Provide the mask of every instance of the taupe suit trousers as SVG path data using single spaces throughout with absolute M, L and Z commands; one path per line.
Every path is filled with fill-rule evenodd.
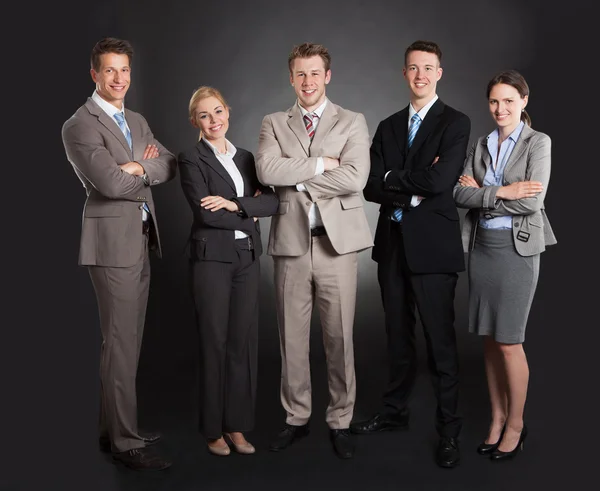
M 131 449 L 144 447 L 145 443 L 137 431 L 136 375 L 143 335 L 150 280 L 150 262 L 148 252 L 148 238 L 146 234 L 140 258 L 133 266 L 127 267 L 88 266 L 89 271 L 96 294 L 99 312 L 102 341 L 100 363 L 101 397 L 100 420 L 100 438 L 110 437 L 113 452 L 123 452 Z
M 314 303 L 318 306 L 323 333 L 323 342 L 327 361 L 330 401 L 326 411 L 326 422 L 331 429 L 347 429 L 352 419 L 356 392 L 353 344 L 353 329 L 357 283 L 357 251 L 341 255 L 336 252 L 327 236 L 312 237 L 308 252 L 301 256 L 274 256 L 276 299 L 282 361 L 281 400 L 287 415 L 286 423 L 297 426 L 307 424 L 311 414 L 311 386 L 309 356 L 310 321 Z

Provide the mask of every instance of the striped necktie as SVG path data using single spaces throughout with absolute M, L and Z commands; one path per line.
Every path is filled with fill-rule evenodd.
M 410 148 L 413 142 L 422 120 L 416 112 L 412 117 L 408 131 L 408 148 Z M 392 214 L 392 220 L 397 222 L 401 222 L 403 212 L 401 208 L 396 208 Z
M 313 120 L 319 116 L 315 113 L 308 113 L 303 116 L 303 117 L 306 129 L 308 134 L 311 141 L 311 143 L 315 133 L 315 127 L 313 124 Z
M 125 120 L 124 116 L 122 112 L 118 112 L 114 114 L 114 117 L 117 122 L 119 127 L 123 133 L 125 137 L 130 148 L 132 148 L 132 143 L 131 134 L 125 122 Z

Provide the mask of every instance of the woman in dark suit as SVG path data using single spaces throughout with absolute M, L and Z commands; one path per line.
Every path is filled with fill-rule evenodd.
M 544 200 L 550 177 L 551 157 L 549 136 L 531 129 L 531 121 L 525 109 L 529 96 L 529 88 L 523 76 L 512 69 L 498 74 L 488 84 L 487 95 L 490 112 L 497 128 L 476 142 L 468 155 L 464 170 L 454 190 L 455 201 L 459 207 L 470 209 L 465 219 L 463 231 L 463 244 L 469 255 L 469 330 L 484 337 L 484 356 L 491 407 L 491 423 L 487 438 L 478 448 L 478 452 L 497 461 L 514 458 L 522 447 L 528 432 L 523 420 L 529 375 L 528 365 L 523 346 L 526 324 L 537 284 L 541 251 L 556 241 L 544 210 Z
M 237 148 L 225 138 L 229 125 L 229 108 L 219 91 L 213 88 L 202 86 L 193 93 L 189 106 L 189 114 L 192 125 L 200 130 L 200 138 L 195 146 L 179 155 L 179 168 L 182 187 L 193 213 L 191 237 L 191 258 L 192 288 L 200 340 L 200 428 L 208 443 L 209 452 L 218 455 L 230 455 L 230 443 L 237 452 L 245 454 L 254 453 L 255 449 L 245 438 L 243 432 L 253 429 L 257 368 L 259 259 L 262 249 L 258 217 L 272 216 L 278 210 L 278 198 L 269 187 L 262 186 L 257 179 L 253 154 L 243 149 Z

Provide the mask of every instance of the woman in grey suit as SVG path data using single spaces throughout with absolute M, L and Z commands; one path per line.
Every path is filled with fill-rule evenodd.
M 259 259 L 262 249 L 258 217 L 272 216 L 278 210 L 279 200 L 270 188 L 260 184 L 257 178 L 253 155 L 244 149 L 235 147 L 225 136 L 229 127 L 229 108 L 220 92 L 210 87 L 200 87 L 192 96 L 189 106 L 190 120 L 193 126 L 200 129 L 200 140 L 191 148 L 179 155 L 179 166 L 182 188 L 193 212 L 191 236 L 191 270 L 193 295 L 200 341 L 200 426 L 211 453 L 223 456 L 230 454 L 229 442 L 238 453 L 251 454 L 256 450 L 245 438 L 244 433 L 253 427 L 256 390 L 258 328 L 258 291 L 260 274 Z
M 491 115 L 497 126 L 489 135 L 479 138 L 470 150 L 463 173 L 454 190 L 454 198 L 459 207 L 468 209 L 463 229 L 463 246 L 469 254 L 469 330 L 484 337 L 484 356 L 491 405 L 492 419 L 487 439 L 477 448 L 480 454 L 490 456 L 493 461 L 513 458 L 522 447 L 528 432 L 523 420 L 529 374 L 528 364 L 523 348 L 525 329 L 539 274 L 540 253 L 556 242 L 544 209 L 544 199 L 549 182 L 551 162 L 550 153 L 551 142 L 549 136 L 531 129 L 531 121 L 525 110 L 529 96 L 529 88 L 522 75 L 512 69 L 496 75 L 488 84 L 487 95 Z

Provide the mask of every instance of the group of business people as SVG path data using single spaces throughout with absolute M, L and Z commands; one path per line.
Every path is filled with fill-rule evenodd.
M 272 217 L 267 253 L 272 256 L 281 354 L 281 402 L 287 415 L 284 426 L 269 447 L 280 452 L 308 433 L 312 410 L 309 346 L 311 316 L 316 303 L 322 325 L 330 400 L 325 414 L 333 449 L 340 458 L 354 457 L 356 435 L 403 429 L 409 425 L 409 401 L 417 370 L 415 339 L 416 309 L 424 329 L 429 368 L 437 401 L 435 420 L 440 439 L 435 455 L 436 464 L 450 469 L 459 463 L 458 359 L 454 323 L 454 295 L 459 272 L 465 269 L 463 252 L 469 252 L 469 330 L 482 336 L 491 408 L 490 430 L 477 451 L 493 460 L 507 460 L 518 454 L 528 433 L 523 418 L 529 370 L 523 347 L 525 329 L 538 278 L 540 252 L 556 241 L 543 207 L 550 174 L 550 137 L 532 129 L 526 110 L 530 91 L 523 77 L 513 69 L 499 73 L 487 85 L 487 101 L 496 127 L 468 150 L 470 118 L 440 101 L 435 90 L 442 75 L 440 46 L 432 42 L 417 41 L 406 48 L 403 71 L 411 96 L 408 106 L 380 122 L 371 143 L 365 116 L 336 105 L 325 96 L 331 77 L 331 57 L 324 46 L 308 43 L 293 47 L 288 60 L 291 84 L 298 100 L 288 110 L 267 115 L 261 125 L 257 157 L 226 139 L 231 111 L 220 91 L 204 85 L 194 92 L 189 103 L 189 121 L 199 132 L 198 142 L 176 157 L 155 139 L 145 119 L 123 105 L 130 82 L 133 49 L 128 41 L 105 37 L 92 48 L 91 75 L 97 89 L 64 125 L 62 135 L 67 156 L 86 191 L 79 264 L 88 267 L 97 298 L 102 335 L 99 447 L 133 469 L 165 469 L 172 464 L 152 446 L 161 436 L 138 429 L 135 383 L 145 317 L 150 276 L 149 250 L 162 254 L 151 187 L 173 179 L 178 167 L 182 189 L 193 213 L 190 240 L 190 265 L 200 353 L 200 429 L 214 455 L 253 454 L 256 448 L 243 435 L 253 428 L 257 378 L 258 300 L 261 247 L 260 217 Z M 368 420 L 352 422 L 356 393 L 353 340 L 358 252 L 373 247 L 384 311 L 390 373 L 380 410 Z M 381 206 L 374 241 L 363 209 L 363 198 Z M 461 235 L 457 206 L 468 209 Z

